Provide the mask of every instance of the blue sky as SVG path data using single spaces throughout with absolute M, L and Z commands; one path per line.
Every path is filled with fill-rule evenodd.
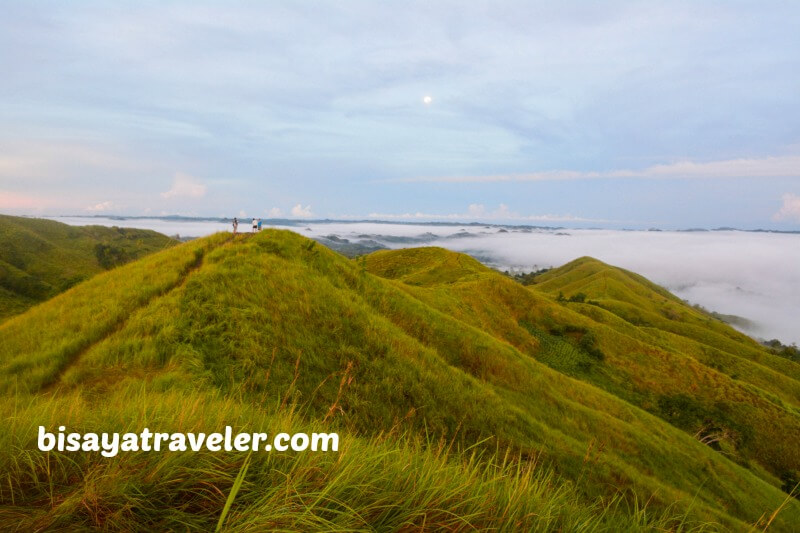
M 800 4 L 793 2 L 439 2 L 135 2 L 2 2 L 0 10 L 0 212 L 23 214 L 165 214 L 505 221 L 548 225 L 675 228 L 733 226 L 800 230 Z

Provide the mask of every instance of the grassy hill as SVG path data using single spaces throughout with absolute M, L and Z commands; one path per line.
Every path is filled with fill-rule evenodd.
M 800 410 L 800 365 L 771 353 L 756 342 L 719 321 L 700 312 L 640 276 L 585 257 L 541 276 L 528 292 L 468 258 L 433 248 L 374 253 L 366 259 L 371 272 L 401 280 L 406 291 L 425 303 L 491 333 L 556 370 L 599 387 L 707 441 L 731 459 L 772 482 L 800 469 Z M 452 275 L 436 275 L 446 262 L 460 261 L 458 268 L 446 268 L 447 273 L 461 271 L 464 276 L 455 282 Z M 426 263 L 415 272 L 395 272 L 396 263 L 413 264 Z
M 0 321 L 19 313 L 100 272 L 173 245 L 176 241 L 158 233 L 147 230 L 94 226 L 76 227 L 50 220 L 0 215 Z
M 798 365 L 773 355 L 719 322 L 703 327 L 705 317 L 693 310 L 668 328 L 655 321 L 637 325 L 628 319 L 627 297 L 657 294 L 646 310 L 690 311 L 666 292 L 635 276 L 624 293 L 589 293 L 596 272 L 628 274 L 586 258 L 553 272 L 529 289 L 461 255 L 434 248 L 379 252 L 351 261 L 295 233 L 271 230 L 253 236 L 220 234 L 186 243 L 91 278 L 49 301 L 0 324 L 0 413 L 7 428 L 0 436 L 0 522 L 23 530 L 65 527 L 213 529 L 246 461 L 249 466 L 224 524 L 229 530 L 352 528 L 399 529 L 608 530 L 770 529 L 785 532 L 800 521 L 800 504 L 781 491 L 781 474 L 798 469 Z M 336 453 L 128 453 L 109 459 L 94 453 L 44 453 L 35 448 L 38 425 L 81 431 L 215 431 L 227 425 L 246 431 L 339 431 L 344 448 Z M 573 287 L 586 293 L 584 303 L 560 301 L 557 292 L 571 296 Z

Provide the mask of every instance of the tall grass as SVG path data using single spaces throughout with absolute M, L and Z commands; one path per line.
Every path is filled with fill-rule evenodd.
M 180 283 L 191 269 L 198 265 L 206 248 L 227 237 L 221 235 L 209 240 L 193 242 L 144 259 L 124 269 L 123 273 L 110 272 L 97 276 L 80 286 L 80 290 L 68 291 L 26 314 L 24 320 L 13 318 L 1 325 L 4 340 L 0 345 L 0 388 L 35 391 L 52 383 L 67 366 L 85 350 L 119 327 L 135 310 L 149 303 L 153 298 L 170 290 Z M 108 293 L 115 295 L 109 299 Z
M 17 401 L 8 420 L 12 431 L 1 434 L 3 478 L 0 488 L 0 525 L 18 531 L 95 527 L 112 530 L 153 529 L 210 530 L 219 525 L 224 531 L 297 530 L 397 530 L 420 529 L 536 531 L 611 531 L 634 530 L 692 531 L 715 530 L 720 524 L 695 522 L 676 509 L 657 510 L 617 493 L 588 502 L 579 489 L 535 461 L 500 453 L 453 447 L 451 442 L 410 435 L 377 435 L 369 438 L 343 433 L 339 453 L 130 453 L 108 459 L 89 453 L 38 452 L 27 438 L 38 425 L 65 424 L 69 430 L 137 430 L 145 425 L 165 431 L 190 431 L 229 423 L 245 431 L 331 431 L 331 427 L 301 420 L 292 408 L 269 413 L 250 405 L 234 402 L 218 393 L 206 394 L 187 391 L 158 393 L 133 385 L 90 407 L 78 391 L 45 401 Z
M 404 283 L 415 276 L 415 268 L 427 275 L 459 254 L 436 249 L 383 251 L 366 257 L 367 270 L 405 282 L 397 285 L 424 303 L 487 332 L 562 373 L 583 380 L 669 421 L 658 408 L 660 401 L 677 393 L 689 395 L 705 413 L 693 426 L 681 428 L 694 436 L 705 425 L 720 426 L 732 438 L 725 444 L 737 461 L 774 486 L 780 474 L 800 468 L 800 447 L 795 442 L 800 430 L 800 365 L 773 355 L 744 335 L 680 301 L 665 290 L 636 275 L 586 257 L 537 277 L 538 282 L 527 289 L 486 269 L 475 262 L 466 270 L 462 262 L 461 278 L 428 276 L 424 285 Z M 595 349 L 604 355 L 602 363 L 574 348 L 582 336 L 587 332 L 595 341 Z M 583 292 L 592 304 L 560 302 L 555 297 L 560 293 L 569 296 Z M 406 257 L 414 267 L 396 270 L 395 263 L 406 264 Z
M 0 518 L 20 520 L 21 528 L 94 526 L 101 527 L 210 530 L 220 524 L 229 529 L 488 529 L 593 530 L 721 528 L 740 529 L 778 508 L 785 498 L 766 474 L 746 468 L 644 410 L 639 396 L 625 397 L 566 370 L 586 354 L 569 350 L 572 341 L 535 334 L 521 325 L 528 321 L 538 332 L 569 325 L 595 335 L 605 356 L 602 377 L 624 391 L 649 392 L 657 375 L 664 390 L 683 390 L 687 375 L 704 375 L 701 365 L 679 366 L 689 359 L 648 343 L 651 334 L 627 330 L 606 316 L 603 323 L 503 278 L 464 256 L 426 249 L 406 266 L 401 252 L 379 254 L 384 267 L 399 263 L 398 280 L 370 275 L 371 259 L 354 263 L 291 232 L 271 231 L 233 240 L 223 234 L 188 243 L 95 278 L 0 327 L 0 409 L 10 431 L 0 435 Z M 243 454 L 137 453 L 106 459 L 90 454 L 42 454 L 34 449 L 38 424 L 51 428 L 62 424 L 77 431 L 139 431 L 146 425 L 165 431 L 215 431 L 225 426 L 294 432 L 317 428 L 340 431 L 346 444 L 339 454 L 254 454 L 245 472 Z M 800 520 L 800 506 L 789 501 L 770 526 L 779 531 Z M 783 420 L 764 408 L 765 400 L 748 413 L 768 421 Z M 635 366 L 656 355 L 658 361 L 637 381 Z M 730 389 L 749 402 L 754 391 L 737 386 Z M 766 443 L 763 448 L 782 454 L 779 443 Z M 575 357 L 558 371 L 556 358 Z M 51 355 L 61 345 L 70 347 L 61 358 Z M 556 348 L 548 364 L 542 351 Z
M 77 227 L 49 220 L 0 215 L 0 322 L 31 307 L 112 266 L 137 259 L 155 251 L 160 251 L 178 242 L 154 231 L 125 228 L 108 228 L 100 226 Z

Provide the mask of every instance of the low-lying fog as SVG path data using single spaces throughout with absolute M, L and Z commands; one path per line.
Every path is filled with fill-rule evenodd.
M 587 255 L 636 272 L 667 288 L 680 297 L 714 311 L 746 318 L 754 324 L 745 331 L 754 336 L 766 339 L 778 338 L 785 343 L 800 343 L 800 234 L 785 234 L 732 231 L 669 232 L 597 230 L 552 230 L 494 226 L 420 225 L 373 223 L 301 223 L 291 226 L 281 226 L 318 239 L 332 236 L 366 247 L 438 246 L 472 255 L 488 265 L 501 269 L 530 270 L 562 265 L 576 258 Z M 110 219 L 65 217 L 58 220 L 72 224 L 96 224 L 148 228 L 164 233 L 199 236 L 231 228 L 219 222 L 142 219 L 115 220 Z M 247 228 L 248 219 L 239 228 Z

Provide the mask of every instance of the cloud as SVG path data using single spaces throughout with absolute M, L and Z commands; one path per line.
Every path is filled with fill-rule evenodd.
M 485 206 L 482 204 L 470 204 L 468 207 L 467 213 L 472 216 L 479 217 L 485 215 Z
M 86 207 L 86 211 L 99 212 L 108 211 L 116 206 L 110 201 L 105 201 Z
M 178 172 L 175 175 L 171 189 L 161 193 L 161 196 L 166 199 L 175 197 L 198 198 L 202 197 L 206 194 L 207 186 L 199 182 L 196 178 L 184 173 Z
M 0 40 L 4 49 L 29 51 L 25 54 L 0 54 L 0 71 L 9 73 L 13 83 L 1 84 L 0 188 L 57 199 L 50 212 L 83 212 L 85 206 L 111 197 L 135 214 L 146 205 L 171 213 L 185 205 L 158 195 L 170 188 L 174 171 L 197 172 L 210 189 L 202 200 L 182 198 L 201 214 L 265 212 L 253 191 L 265 191 L 264 174 L 293 177 L 269 182 L 270 198 L 290 198 L 299 190 L 314 191 L 302 201 L 319 207 L 326 196 L 326 211 L 367 212 L 400 209 L 385 205 L 411 205 L 425 191 L 408 186 L 389 190 L 363 186 L 363 180 L 430 176 L 433 180 L 488 181 L 527 179 L 586 179 L 614 171 L 642 174 L 744 172 L 750 160 L 762 175 L 782 161 L 761 156 L 800 154 L 796 124 L 800 102 L 795 96 L 800 72 L 794 27 L 800 4 L 788 2 L 767 10 L 732 2 L 714 11 L 681 4 L 629 3 L 589 7 L 582 2 L 543 4 L 514 0 L 505 9 L 488 11 L 484 2 L 463 3 L 463 16 L 454 18 L 447 3 L 338 5 L 323 11 L 264 2 L 233 6 L 170 4 L 170 8 L 127 2 L 113 10 L 52 4 L 48 9 L 8 8 L 0 19 Z M 555 190 L 541 209 L 556 215 L 569 211 L 674 225 L 752 225 L 770 217 L 778 205 L 757 214 L 738 205 L 765 205 L 793 187 L 775 178 L 763 187 L 731 191 L 689 190 L 693 182 L 674 183 L 688 199 L 679 209 L 649 208 L 648 201 L 668 203 L 659 191 L 642 189 L 623 204 L 617 191 Z M 470 197 L 441 195 L 426 210 L 444 214 L 464 210 Z M 508 183 L 509 200 L 527 193 L 526 184 Z M 708 166 L 708 162 L 728 159 L 736 169 Z M 296 38 L 312 34 L 322 48 Z M 432 93 L 434 105 L 426 107 L 419 98 Z M 225 183 L 210 180 L 223 174 L 237 177 Z M 377 22 L 392 19 L 390 30 Z M 584 181 L 564 181 L 562 188 Z
M 523 215 L 513 211 L 505 204 L 500 203 L 497 209 L 489 210 L 482 204 L 470 204 L 465 213 L 456 213 L 440 214 L 419 212 L 413 213 L 392 214 L 384 213 L 369 213 L 368 218 L 383 220 L 415 220 L 419 221 L 432 220 L 472 221 L 476 220 L 499 221 L 538 222 L 608 222 L 604 220 L 580 217 L 569 214 L 541 214 Z
M 267 213 L 267 216 L 271 218 L 276 218 L 282 216 L 282 211 L 281 209 L 277 207 L 272 207 L 274 208 L 269 209 Z
M 633 179 L 690 179 L 713 178 L 779 178 L 800 176 L 800 156 L 776 156 L 763 158 L 743 159 L 735 159 L 706 162 L 681 161 L 672 163 L 655 165 L 638 170 L 624 169 L 608 171 L 584 171 L 558 170 L 527 173 L 465 176 L 448 176 L 409 178 L 386 181 L 399 182 L 430 182 L 463 183 L 549 181 L 628 178 Z
M 291 210 L 291 215 L 295 217 L 309 217 L 313 216 L 310 204 L 304 207 L 300 204 L 296 204 Z
M 773 221 L 790 220 L 800 222 L 800 195 L 792 193 L 786 193 L 782 195 L 783 204 L 781 208 L 772 216 Z

